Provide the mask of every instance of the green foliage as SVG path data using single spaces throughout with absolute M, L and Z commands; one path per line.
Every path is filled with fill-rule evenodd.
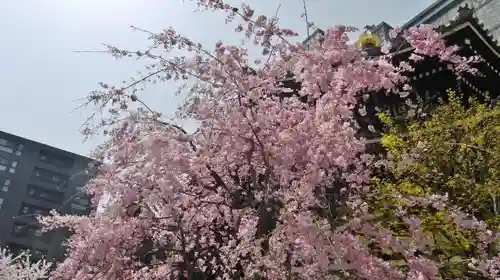
M 447 104 L 441 103 L 428 120 L 403 124 L 404 128 L 397 124 L 385 113 L 379 114 L 379 118 L 389 127 L 388 132 L 384 134 L 381 142 L 387 152 L 389 168 L 382 173 L 374 176 L 373 183 L 375 194 L 370 201 L 371 208 L 377 218 L 397 235 L 406 236 L 412 234 L 396 214 L 398 207 L 407 207 L 409 212 L 420 219 L 425 233 L 433 242 L 425 253 L 444 264 L 441 271 L 443 279 L 451 279 L 466 269 L 466 264 L 462 259 L 476 254 L 477 238 L 474 233 L 460 228 L 449 217 L 449 208 L 438 210 L 434 207 L 414 206 L 408 207 L 400 197 L 422 197 L 434 194 L 449 195 L 450 204 L 461 208 L 487 222 L 489 226 L 498 228 L 500 221 L 498 213 L 500 209 L 500 107 L 492 108 L 480 103 L 475 99 L 470 99 L 468 107 L 463 106 L 461 97 L 450 91 Z

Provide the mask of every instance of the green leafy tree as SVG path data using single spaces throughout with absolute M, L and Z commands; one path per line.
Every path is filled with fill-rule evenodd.
M 402 125 L 396 123 L 386 112 L 378 115 L 389 128 L 380 141 L 387 152 L 387 157 L 383 171 L 373 177 L 374 191 L 369 203 L 375 217 L 397 235 L 403 238 L 412 235 L 412 229 L 405 225 L 402 213 L 415 217 L 421 225 L 423 232 L 430 240 L 426 251 L 418 252 L 444 264 L 440 270 L 443 279 L 451 279 L 469 270 L 469 265 L 465 260 L 481 254 L 494 254 L 497 249 L 490 246 L 482 245 L 484 240 L 491 238 L 489 229 L 498 228 L 500 220 L 498 214 L 500 210 L 500 107 L 490 107 L 473 98 L 469 99 L 465 107 L 462 97 L 450 91 L 446 103 L 442 102 L 430 115 L 428 119 L 409 121 Z M 404 258 L 383 250 L 381 256 L 405 264 Z M 467 223 L 478 223 L 484 231 L 471 230 Z M 470 214 L 457 217 L 459 211 Z M 477 222 L 476 218 L 485 221 Z

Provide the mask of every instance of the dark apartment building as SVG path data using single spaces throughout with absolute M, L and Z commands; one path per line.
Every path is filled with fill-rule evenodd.
M 15 253 L 21 250 L 29 250 L 35 259 L 42 256 L 50 260 L 62 258 L 64 253 L 64 240 L 68 233 L 63 230 L 42 233 L 34 217 L 39 214 L 46 215 L 52 208 L 62 213 L 85 214 L 89 212 L 89 199 L 82 190 L 92 173 L 88 166 L 94 161 L 85 157 L 7 133 L 0 131 L 0 246 L 6 246 Z

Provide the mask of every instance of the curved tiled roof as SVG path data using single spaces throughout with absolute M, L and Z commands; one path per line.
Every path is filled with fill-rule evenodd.
M 479 55 L 484 58 L 484 62 L 476 66 L 485 76 L 457 75 L 450 69 L 451 65 L 429 58 L 415 66 L 415 72 L 409 74 L 410 83 L 415 91 L 410 97 L 405 99 L 395 95 L 388 95 L 378 92 L 367 92 L 363 94 L 364 102 L 360 102 L 355 114 L 360 126 L 363 135 L 368 138 L 380 137 L 381 127 L 376 114 L 378 111 L 393 110 L 396 115 L 405 111 L 399 107 L 405 106 L 407 100 L 414 100 L 410 103 L 415 105 L 414 101 L 422 99 L 420 105 L 430 108 L 437 100 L 445 95 L 446 90 L 452 88 L 460 90 L 465 94 L 475 94 L 489 91 L 494 97 L 500 87 L 500 48 L 499 44 L 478 19 L 475 15 L 474 10 L 467 5 L 458 6 L 457 16 L 446 24 L 437 26 L 436 29 L 449 45 L 456 45 L 460 47 L 459 54 L 466 56 Z M 401 36 L 392 42 L 392 51 L 395 62 L 403 60 L 407 60 L 413 49 Z M 437 1 L 438 9 L 451 4 L 456 5 L 457 1 L 453 0 Z M 300 83 L 295 82 L 284 87 L 296 89 L 300 88 Z M 423 16 L 429 17 L 437 15 L 434 10 Z M 323 30 L 317 30 L 311 37 L 318 35 Z M 409 22 L 406 26 L 413 26 Z M 414 22 L 419 21 L 418 17 Z M 407 113 L 409 109 L 405 108 Z
M 485 60 L 476 66 L 482 75 L 457 75 L 450 69 L 451 65 L 429 58 L 415 66 L 415 72 L 408 74 L 409 81 L 416 93 L 410 96 L 411 99 L 424 97 L 423 104 L 432 105 L 439 98 L 445 97 L 446 90 L 450 88 L 458 89 L 468 96 L 489 92 L 491 97 L 496 97 L 500 88 L 500 46 L 479 21 L 474 14 L 474 10 L 464 5 L 458 8 L 457 16 L 451 21 L 436 28 L 450 45 L 456 45 L 460 47 L 459 54 L 466 56 L 479 55 Z M 406 99 L 393 95 L 387 96 L 378 92 L 369 93 L 368 101 L 358 104 L 366 113 L 358 116 L 364 136 L 368 138 L 378 138 L 381 130 L 380 123 L 375 115 L 379 110 L 386 111 L 382 107 L 388 106 L 389 110 L 395 110 L 394 114 L 399 115 L 398 108 L 405 105 Z M 414 49 L 400 36 L 393 44 L 392 51 L 395 62 L 407 59 Z
M 444 10 L 446 10 L 451 6 L 456 6 L 458 2 L 462 0 L 436 0 L 428 7 L 407 22 L 401 26 L 404 29 L 408 28 L 412 26 L 418 25 L 422 23 L 425 23 L 429 18 L 433 18 Z
M 474 14 L 474 10 L 466 4 L 458 7 L 457 16 L 453 20 L 444 25 L 436 26 L 436 30 L 442 34 L 445 39 L 450 36 L 455 35 L 466 28 L 470 28 L 481 41 L 489 48 L 491 52 L 495 54 L 498 59 L 500 59 L 500 48 L 499 43 L 489 32 Z M 393 41 L 392 43 L 391 52 L 401 53 L 412 50 L 408 43 L 400 37 Z

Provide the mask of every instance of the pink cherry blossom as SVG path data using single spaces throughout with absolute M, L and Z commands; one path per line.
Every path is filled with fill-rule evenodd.
M 402 240 L 371 220 L 365 198 L 370 191 L 369 181 L 374 159 L 365 152 L 365 139 L 358 137 L 353 111 L 362 92 L 371 91 L 405 94 L 409 90 L 404 72 L 414 70 L 409 62 L 394 66 L 386 56 L 374 60 L 365 58 L 349 41 L 348 34 L 356 28 L 337 26 L 326 30 L 323 43 L 308 51 L 288 39 L 298 34 L 292 30 L 280 27 L 276 19 L 259 15 L 247 5 L 237 8 L 218 0 L 198 0 L 199 8 L 222 11 L 227 14 L 226 21 L 263 49 L 261 63 L 252 69 L 247 49 L 218 42 L 213 51 L 170 28 L 151 36 L 156 48 L 135 52 L 109 47 L 110 53 L 116 57 L 136 56 L 148 60 L 147 73 L 127 86 L 120 88 L 101 84 L 103 89 L 91 93 L 89 99 L 103 109 L 109 109 L 109 117 L 94 127 L 88 127 L 87 133 L 104 126 L 110 139 L 96 150 L 95 156 L 104 163 L 99 173 L 87 186 L 96 206 L 103 195 L 111 197 L 103 211 L 96 211 L 87 217 L 66 216 L 55 213 L 40 220 L 49 228 L 67 226 L 75 233 L 68 242 L 68 256 L 51 275 L 54 280 L 148 279 L 157 280 L 183 276 L 193 279 L 249 279 L 256 274 L 269 279 L 333 279 L 335 272 L 357 279 L 437 279 L 439 263 L 414 253 L 429 242 L 420 230 L 420 221 L 400 210 L 413 234 L 410 240 Z M 200 124 L 196 132 L 188 133 L 173 122 L 169 122 L 143 102 L 137 86 L 143 82 L 185 81 L 188 87 L 178 90 L 185 98 L 175 117 L 195 120 Z M 439 35 L 429 27 L 411 28 L 404 36 L 415 49 L 415 55 L 436 57 L 464 69 L 467 61 L 455 56 L 456 48 L 446 46 Z M 373 255 L 362 238 L 368 238 L 384 247 L 402 253 L 408 262 L 408 270 L 403 270 Z M 286 76 L 292 76 L 301 86 L 282 86 Z M 170 58 L 168 53 L 176 48 L 192 54 Z M 346 214 L 336 215 L 332 210 L 346 209 Z M 439 205 L 438 198 L 429 198 L 429 202 Z
M 0 280 L 22 280 L 39 279 L 47 277 L 51 264 L 41 260 L 34 262 L 30 260 L 30 256 L 28 252 L 22 252 L 18 255 L 14 255 L 4 248 L 0 248 Z

